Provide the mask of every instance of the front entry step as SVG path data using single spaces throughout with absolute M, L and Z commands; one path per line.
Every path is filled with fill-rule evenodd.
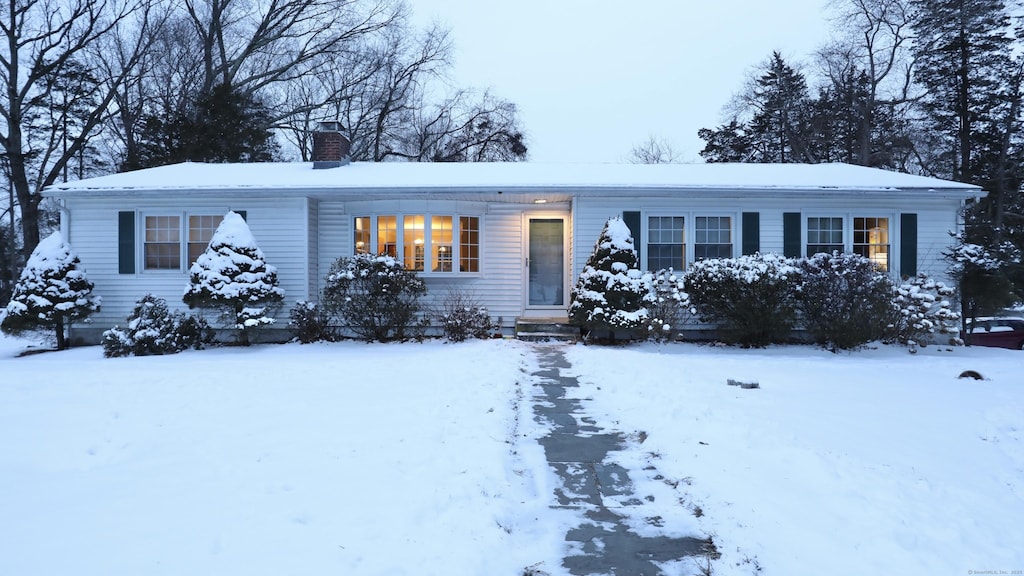
M 580 339 L 580 332 L 579 327 L 569 324 L 567 318 L 517 318 L 515 328 L 515 337 L 520 340 L 531 341 L 552 341 L 575 342 Z

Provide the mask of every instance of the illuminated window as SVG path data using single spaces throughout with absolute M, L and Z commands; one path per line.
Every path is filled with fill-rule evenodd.
M 809 256 L 820 253 L 844 252 L 843 228 L 843 218 L 837 217 L 809 217 L 807 221 L 807 255 Z
M 711 258 L 731 258 L 733 250 L 731 236 L 731 217 L 695 217 L 695 226 L 694 256 L 696 260 Z
M 223 219 L 223 216 L 193 215 L 188 218 L 189 223 L 188 236 L 188 261 L 190 267 L 206 249 L 216 230 Z
M 685 218 L 676 216 L 653 216 L 648 219 L 647 269 L 653 271 L 671 268 L 678 270 L 684 270 L 686 265 L 685 226 L 684 227 Z
M 437 272 L 452 272 L 453 244 L 453 216 L 432 216 L 430 236 L 431 244 L 431 270 Z
M 480 269 L 480 218 L 473 216 L 458 216 L 447 214 L 391 214 L 375 216 L 361 216 L 353 218 L 353 254 L 372 253 L 375 245 L 377 255 L 386 255 L 398 259 L 406 269 L 429 273 L 478 273 Z
M 460 217 L 460 231 L 459 254 L 460 272 L 480 272 L 480 229 L 479 218 L 475 217 Z
M 365 254 L 370 252 L 371 248 L 371 217 L 356 217 L 354 222 L 353 245 L 355 254 Z
M 854 217 L 853 222 L 853 252 L 871 260 L 881 271 L 889 271 L 889 218 Z
M 425 244 L 426 240 L 425 236 L 424 219 L 424 215 L 407 215 L 403 217 L 403 245 L 404 265 L 406 269 L 418 271 L 424 271 L 424 266 Z
M 148 270 L 181 270 L 181 229 L 179 216 L 145 216 L 144 268 Z
M 378 255 L 384 255 L 393 257 L 397 257 L 397 233 L 397 216 L 377 216 L 377 237 Z

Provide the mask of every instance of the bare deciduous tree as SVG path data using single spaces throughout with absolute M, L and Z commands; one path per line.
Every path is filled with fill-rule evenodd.
M 657 137 L 651 135 L 646 141 L 633 147 L 629 155 L 628 162 L 636 164 L 647 164 L 680 163 L 681 159 L 672 146 L 666 139 Z
M 12 0 L 5 4 L 0 22 L 3 45 L 0 49 L 0 77 L 4 94 L 0 114 L 4 124 L 0 144 L 8 160 L 9 176 L 17 198 L 22 220 L 23 251 L 30 254 L 39 242 L 39 206 L 42 189 L 62 177 L 68 164 L 82 151 L 109 113 L 111 103 L 118 89 L 129 78 L 146 47 L 144 31 L 149 27 L 150 0 Z M 96 70 L 93 81 L 96 91 L 90 95 L 87 105 L 78 110 L 74 134 L 67 134 L 61 121 L 50 123 L 51 134 L 30 139 L 27 128 L 31 117 L 51 105 L 50 96 L 59 80 L 70 75 L 78 63 L 102 58 L 106 40 L 119 33 L 128 40 L 125 45 L 126 58 L 120 66 Z

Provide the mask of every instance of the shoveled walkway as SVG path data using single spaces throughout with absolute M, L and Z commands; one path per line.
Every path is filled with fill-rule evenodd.
M 587 520 L 566 535 L 566 541 L 571 544 L 571 552 L 563 561 L 564 567 L 573 575 L 610 574 L 625 576 L 654 576 L 662 573 L 654 562 L 665 562 L 713 552 L 710 541 L 692 538 L 642 537 L 627 527 L 623 516 L 615 510 L 643 504 L 633 493 L 629 471 L 615 464 L 605 462 L 608 453 L 624 448 L 625 437 L 621 433 L 603 430 L 583 415 L 580 400 L 566 398 L 567 389 L 580 386 L 576 378 L 562 375 L 560 370 L 570 368 L 560 345 L 538 344 L 535 348 L 541 368 L 534 374 L 540 381 L 534 407 L 535 419 L 551 428 L 551 433 L 540 440 L 549 462 L 562 484 L 555 490 L 556 506 L 582 509 Z

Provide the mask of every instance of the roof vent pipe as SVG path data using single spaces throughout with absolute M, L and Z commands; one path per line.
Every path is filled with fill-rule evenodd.
M 336 168 L 347 164 L 352 160 L 349 155 L 351 144 L 341 133 L 341 122 L 331 121 L 320 122 L 317 129 L 313 134 L 312 160 L 314 169 Z

